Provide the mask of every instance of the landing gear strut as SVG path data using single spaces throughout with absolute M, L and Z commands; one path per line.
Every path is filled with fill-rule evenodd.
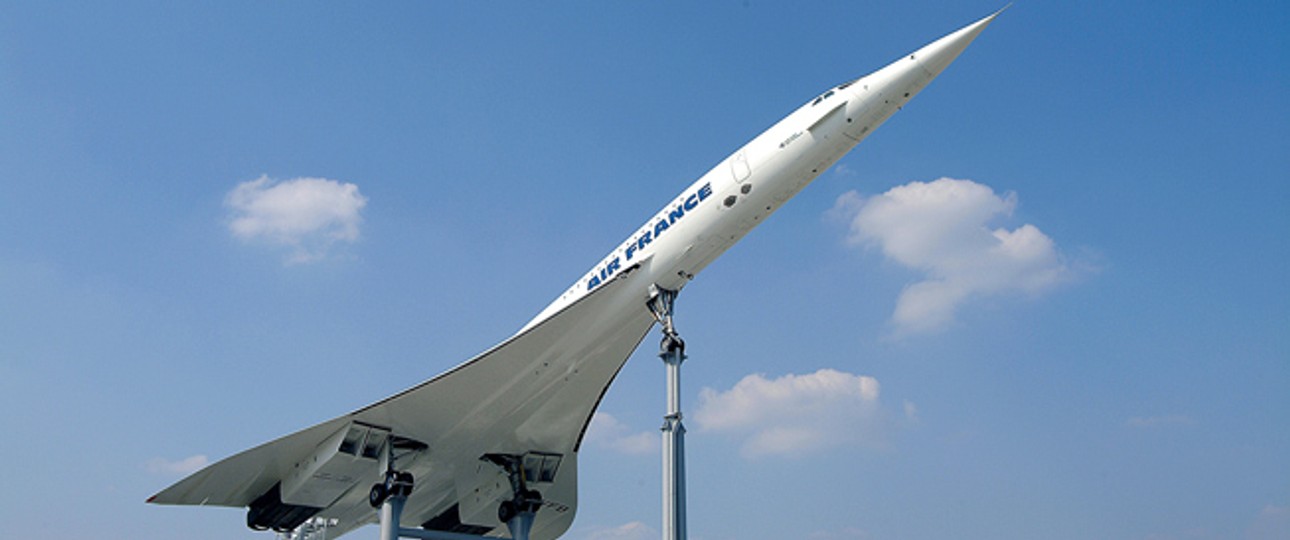
M 369 493 L 369 502 L 373 508 L 379 508 L 391 496 L 401 496 L 405 498 L 411 494 L 414 484 L 414 479 L 411 473 L 387 470 L 385 474 L 384 481 L 373 485 Z
M 383 481 L 373 485 L 369 492 L 369 503 L 378 510 L 380 521 L 380 540 L 398 540 L 402 533 L 399 521 L 404 504 L 414 489 L 414 478 L 411 473 L 395 470 L 395 445 L 393 439 L 386 444 L 385 452 L 380 461 L 385 471 Z
M 523 466 L 523 456 L 507 454 L 486 454 L 481 459 L 497 465 L 507 473 L 512 489 L 512 499 L 500 503 L 498 511 L 498 520 L 507 524 L 513 540 L 528 540 L 536 513 L 543 505 L 543 498 L 540 492 L 528 488 Z
M 383 481 L 373 485 L 369 493 L 369 503 L 378 510 L 380 529 L 380 540 L 397 540 L 401 538 L 414 538 L 430 540 L 488 540 L 484 537 L 476 535 L 423 529 L 404 528 L 399 525 L 404 504 L 413 491 L 414 479 L 410 473 L 396 470 L 394 466 L 395 457 L 392 445 L 382 457 L 382 463 L 385 473 Z M 530 534 L 537 511 L 542 507 L 544 499 L 538 491 L 528 488 L 524 470 L 524 456 L 507 454 L 486 454 L 480 459 L 501 467 L 508 475 L 512 489 L 512 498 L 504 501 L 498 507 L 498 519 L 509 527 L 512 540 L 529 540 Z

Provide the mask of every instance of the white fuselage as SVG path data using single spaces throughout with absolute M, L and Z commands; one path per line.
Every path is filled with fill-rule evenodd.
M 930 44 L 862 78 L 831 88 L 802 106 L 734 152 L 684 190 L 519 331 L 524 332 L 614 278 L 636 271 L 646 272 L 647 282 L 678 291 L 685 283 L 859 143 L 935 78 L 994 17 L 990 17 Z

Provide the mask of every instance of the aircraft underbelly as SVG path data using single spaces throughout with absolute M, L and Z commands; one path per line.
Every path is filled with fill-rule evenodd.
M 458 519 L 465 524 L 505 530 L 496 515 L 497 499 L 489 486 L 506 481 L 500 469 L 479 459 L 486 453 L 522 454 L 537 451 L 565 456 L 552 482 L 536 485 L 546 502 L 534 525 L 533 539 L 555 538 L 571 525 L 577 502 L 576 452 L 585 428 L 604 391 L 654 323 L 645 306 L 647 285 L 645 272 L 615 280 L 525 332 L 439 376 L 388 399 L 222 460 L 168 488 L 153 498 L 155 503 L 246 507 L 309 461 L 337 433 L 356 422 L 388 429 L 393 434 L 426 444 L 429 448 L 399 466 L 417 476 L 417 486 L 403 510 L 406 524 L 424 524 L 457 504 Z M 344 471 L 353 478 L 349 490 L 317 481 L 301 492 L 313 494 L 310 502 L 344 493 L 316 515 L 339 520 L 333 535 L 376 521 L 376 514 L 366 501 L 367 491 L 382 472 L 373 464 L 357 476 L 351 464 Z

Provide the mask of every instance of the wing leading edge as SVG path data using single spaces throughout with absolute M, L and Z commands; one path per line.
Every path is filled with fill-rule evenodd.
M 628 273 L 491 349 L 438 376 L 387 399 L 226 458 L 174 484 L 148 500 L 157 504 L 251 507 L 268 504 L 285 505 L 275 510 L 337 520 L 331 533 L 342 533 L 377 520 L 367 499 L 369 487 L 381 480 L 380 460 L 358 448 L 348 453 L 334 451 L 350 434 L 378 433 L 425 447 L 399 459 L 398 467 L 416 475 L 416 488 L 405 505 L 404 523 L 483 534 L 504 525 L 496 517 L 497 500 L 510 495 L 498 492 L 506 478 L 498 467 L 480 460 L 485 453 L 550 455 L 559 468 L 537 485 L 545 501 L 533 529 L 533 539 L 557 537 L 570 526 L 576 506 L 576 453 L 590 418 L 612 380 L 655 322 L 645 306 L 648 283 Z M 287 529 L 297 520 L 285 518 Z

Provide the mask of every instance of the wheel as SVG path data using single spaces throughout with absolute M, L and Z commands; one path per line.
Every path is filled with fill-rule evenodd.
M 543 501 L 543 495 L 537 490 L 530 489 L 524 492 L 523 499 L 526 511 L 535 512 L 541 508 Z
M 512 501 L 504 501 L 499 505 L 498 514 L 498 519 L 503 523 L 509 523 L 511 519 L 517 515 L 517 511 L 515 505 Z
M 383 484 L 374 484 L 369 493 L 369 504 L 374 508 L 379 508 L 388 496 L 388 492 Z

